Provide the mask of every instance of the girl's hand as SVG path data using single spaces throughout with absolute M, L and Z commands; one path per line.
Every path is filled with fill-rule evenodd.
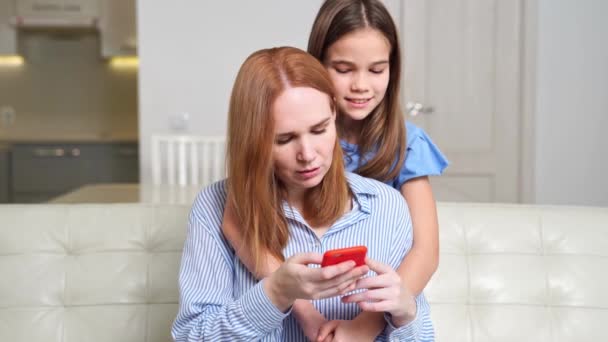
M 385 324 L 383 317 L 381 317 L 383 321 L 378 324 L 372 320 L 359 320 L 356 318 L 353 320 L 336 320 L 330 321 L 324 324 L 319 331 L 317 339 L 311 341 L 321 342 L 334 341 L 332 342 L 367 341 L 374 341 L 377 336 L 383 330 L 381 329 L 378 330 L 376 325 L 381 325 L 383 329 Z
M 304 333 L 308 340 L 312 341 L 316 341 L 318 335 L 321 327 L 326 323 L 327 323 L 327 319 L 314 307 L 310 301 L 306 300 L 295 300 L 293 307 L 293 313 L 297 321 Z
M 322 255 L 317 253 L 306 253 L 295 255 L 288 259 L 274 272 L 268 277 L 264 279 L 264 290 L 278 310 L 285 311 L 293 304 L 296 299 L 320 299 L 332 297 L 341 294 L 347 289 L 359 278 L 367 273 L 369 269 L 367 265 L 355 267 L 355 262 L 349 261 L 338 264 L 321 268 L 310 268 L 307 264 L 320 264 L 322 260 Z
M 389 265 L 367 258 L 365 263 L 378 275 L 357 280 L 356 289 L 367 289 L 367 291 L 343 297 L 342 301 L 347 303 L 356 302 L 362 310 L 376 312 L 387 312 L 391 314 L 393 326 L 400 327 L 412 321 L 416 315 L 416 303 L 415 298 L 402 282 L 398 274 Z

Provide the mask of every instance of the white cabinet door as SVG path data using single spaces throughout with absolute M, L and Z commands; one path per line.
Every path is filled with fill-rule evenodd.
M 136 10 L 136 0 L 105 0 L 100 3 L 101 7 L 100 29 L 102 48 L 102 55 L 105 57 L 118 56 L 133 56 L 137 54 Z
M 451 164 L 444 175 L 432 179 L 437 200 L 497 202 L 518 202 L 520 198 L 519 178 L 520 158 L 520 121 L 521 103 L 519 94 L 521 73 L 520 65 L 522 6 L 521 0 L 406 0 L 399 3 L 399 19 L 404 51 L 405 68 L 403 84 L 404 106 L 408 103 L 414 108 L 405 119 L 423 128 L 446 154 Z
M 11 25 L 9 25 L 10 18 L 15 15 L 15 6 L 14 2 L 10 1 L 0 1 L 0 55 L 14 55 L 17 53 L 16 32 L 15 28 Z

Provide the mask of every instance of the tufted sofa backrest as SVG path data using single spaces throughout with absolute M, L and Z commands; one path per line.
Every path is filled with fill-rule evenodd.
M 0 206 L 0 341 L 22 342 L 83 342 L 88 341 L 133 342 L 171 341 L 169 330 L 177 309 L 177 275 L 186 229 L 189 206 L 155 206 L 135 204 L 97 205 L 12 205 Z
M 430 303 L 438 337 L 436 341 L 461 342 L 478 341 L 591 342 L 608 341 L 608 208 L 564 207 L 550 207 L 515 205 L 441 203 L 438 208 L 440 224 L 440 267 L 425 290 Z
M 132 342 L 171 341 L 169 330 L 177 309 L 177 275 L 186 229 L 189 206 L 125 204 L 97 205 L 0 205 L 0 341 L 25 342 L 80 342 L 93 341 Z M 608 341 L 608 269 L 608 208 L 541 207 L 514 205 L 439 203 L 441 254 L 440 266 L 425 292 L 431 303 L 438 342 L 501 341 Z

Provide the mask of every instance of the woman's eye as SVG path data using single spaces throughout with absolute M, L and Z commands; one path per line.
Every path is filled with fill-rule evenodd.
M 318 135 L 322 134 L 326 132 L 326 128 L 321 129 L 312 131 L 313 134 L 317 134 Z
M 375 74 L 381 74 L 383 73 L 385 69 L 379 69 L 381 70 L 376 69 L 372 69 L 369 71 Z
M 288 143 L 288 142 L 292 140 L 292 138 L 290 137 L 286 138 L 280 138 L 275 140 L 275 143 L 279 145 L 283 145 Z
M 337 73 L 344 74 L 345 74 L 351 71 L 350 69 L 341 69 L 337 68 L 335 69 Z

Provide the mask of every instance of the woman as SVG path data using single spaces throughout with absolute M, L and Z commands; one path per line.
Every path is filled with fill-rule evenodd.
M 333 86 L 325 68 L 315 58 L 296 48 L 277 48 L 255 52 L 244 62 L 237 76 L 230 100 L 228 135 L 228 180 L 215 183 L 201 192 L 193 205 L 180 271 L 180 308 L 171 334 L 178 341 L 234 341 L 241 340 L 288 341 L 306 341 L 305 336 L 291 314 L 291 306 L 297 299 L 312 300 L 317 310 L 331 320 L 350 320 L 365 307 L 372 311 L 384 312 L 387 326 L 377 340 L 432 341 L 432 329 L 427 305 L 423 297 L 413 297 L 402 284 L 395 270 L 412 245 L 412 228 L 407 206 L 397 191 L 382 183 L 345 172 L 335 126 L 336 108 Z M 246 244 L 242 246 L 262 264 L 267 251 L 274 257 L 284 261 L 278 269 L 259 282 L 247 269 L 224 237 L 221 230 L 224 207 L 228 196 L 239 201 L 233 213 L 243 224 Z M 352 261 L 319 269 L 323 253 L 327 250 L 365 244 L 368 248 L 367 265 L 356 267 Z M 361 290 L 342 298 L 338 296 L 353 289 Z
M 412 250 L 402 262 L 397 271 L 412 293 L 416 295 L 421 293 L 437 268 L 439 260 L 439 239 L 436 207 L 429 176 L 441 174 L 448 164 L 447 160 L 424 131 L 409 122 L 404 123 L 404 116 L 399 103 L 402 65 L 401 60 L 402 52 L 395 23 L 381 0 L 326 0 L 319 9 L 308 40 L 308 52 L 319 60 L 326 68 L 334 86 L 338 118 L 337 124 L 346 170 L 381 181 L 400 191 L 407 202 L 412 219 L 414 234 Z M 386 326 L 383 315 L 365 310 L 355 320 L 329 322 L 306 301 L 298 301 L 294 307 L 294 315 L 309 339 L 322 342 L 330 333 L 339 340 L 353 340 L 372 341 Z M 233 247 L 244 243 L 242 224 L 230 213 L 239 203 L 229 198 L 227 208 L 224 212 L 223 231 Z M 280 265 L 280 261 L 268 254 L 262 258 L 268 261 L 261 264 L 253 264 L 254 258 L 244 250 L 237 248 L 241 259 L 259 279 L 267 276 Z

